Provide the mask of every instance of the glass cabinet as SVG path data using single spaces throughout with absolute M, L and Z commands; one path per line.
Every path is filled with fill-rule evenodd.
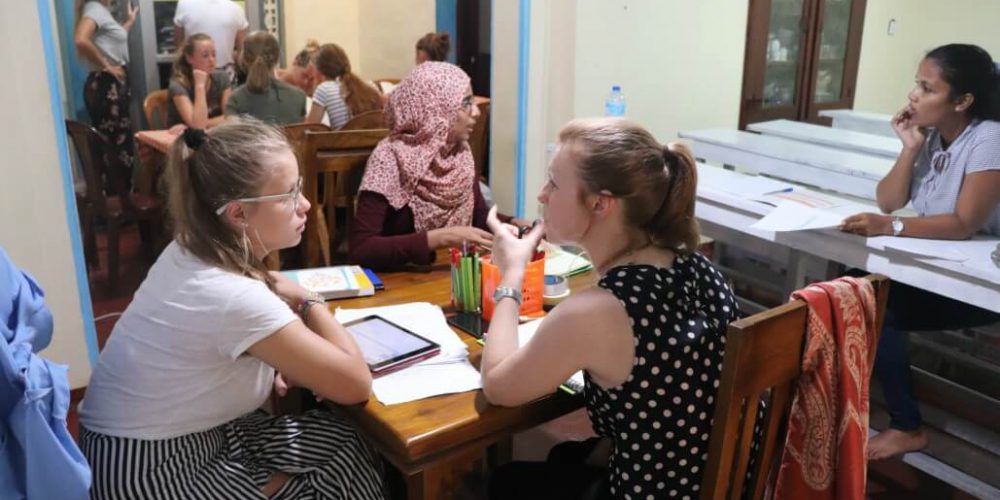
M 749 16 L 740 119 L 741 129 L 750 123 L 781 118 L 822 123 L 817 113 L 823 109 L 850 108 L 853 104 L 865 0 L 751 0 Z

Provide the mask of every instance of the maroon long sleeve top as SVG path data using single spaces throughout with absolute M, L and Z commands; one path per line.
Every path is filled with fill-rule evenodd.
M 355 214 L 350 226 L 348 262 L 377 270 L 387 271 L 398 270 L 407 264 L 428 265 L 434 260 L 434 251 L 429 247 L 427 231 L 416 232 L 413 210 L 407 205 L 397 210 L 392 208 L 385 197 L 381 194 L 369 191 L 362 191 L 358 194 Z M 477 180 L 473 185 L 474 203 L 472 221 L 474 227 L 489 231 L 486 221 L 488 209 Z M 510 217 L 500 215 L 499 219 L 509 223 Z

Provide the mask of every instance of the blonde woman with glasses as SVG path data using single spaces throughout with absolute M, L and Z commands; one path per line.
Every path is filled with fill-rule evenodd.
M 310 205 L 304 198 L 295 157 L 281 131 L 252 119 L 235 119 L 208 131 L 188 128 L 172 149 L 168 168 L 169 206 L 175 232 L 174 239 L 156 262 L 107 341 L 80 408 L 81 447 L 93 470 L 92 499 L 178 498 L 303 498 L 376 499 L 385 497 L 374 455 L 352 427 L 333 410 L 314 410 L 298 416 L 271 416 L 259 409 L 273 390 L 282 396 L 292 381 L 337 404 L 356 404 L 368 399 L 372 377 L 356 344 L 319 297 L 276 273 L 268 273 L 261 262 L 268 253 L 299 243 Z

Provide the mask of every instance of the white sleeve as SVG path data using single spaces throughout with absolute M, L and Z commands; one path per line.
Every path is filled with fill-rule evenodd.
M 173 21 L 175 26 L 185 27 L 184 26 L 187 20 L 188 15 L 187 8 L 188 3 L 184 0 L 178 0 L 176 7 L 174 19 Z M 186 34 L 187 37 L 193 34 Z
M 233 5 L 238 8 L 236 8 L 237 17 L 236 17 L 238 29 L 246 29 L 250 26 L 246 16 L 245 10 L 234 3 Z
M 331 102 L 330 87 L 331 82 L 323 82 L 315 88 L 312 99 L 314 103 L 324 108 L 325 110 L 329 108 Z
M 243 286 L 231 296 L 223 314 L 223 320 L 220 327 L 218 344 L 220 353 L 234 360 L 241 355 L 250 347 L 298 318 L 288 305 L 269 289 L 263 282 L 254 281 L 247 286 Z

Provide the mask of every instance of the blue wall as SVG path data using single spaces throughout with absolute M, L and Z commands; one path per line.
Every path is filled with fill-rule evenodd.
M 451 37 L 453 44 L 453 48 L 456 40 L 457 30 L 457 0 L 436 0 L 436 32 L 447 32 Z M 449 53 L 449 62 L 456 63 L 455 49 Z
M 61 64 L 65 82 L 67 88 L 63 89 L 68 101 L 69 111 L 66 118 L 89 122 L 89 116 L 86 111 L 83 96 L 83 89 L 88 73 L 86 66 L 78 59 L 73 41 L 76 13 L 74 7 L 74 0 L 54 0 L 57 28 L 58 32 L 56 37 L 62 58 Z

